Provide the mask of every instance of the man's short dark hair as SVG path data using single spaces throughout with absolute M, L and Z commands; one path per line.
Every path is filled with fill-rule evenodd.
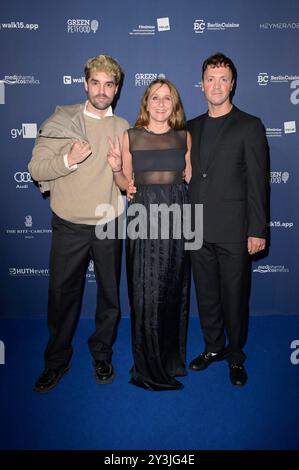
M 223 66 L 226 67 L 230 68 L 234 82 L 236 82 L 237 78 L 237 71 L 235 66 L 233 62 L 230 58 L 226 56 L 222 53 L 219 52 L 209 57 L 203 62 L 202 69 L 202 78 L 204 77 L 204 73 L 208 66 L 217 67 Z

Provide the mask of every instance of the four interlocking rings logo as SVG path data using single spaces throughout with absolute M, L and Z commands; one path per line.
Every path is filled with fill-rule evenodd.
M 32 182 L 31 176 L 29 172 L 16 172 L 14 175 L 14 180 L 19 183 L 25 183 Z

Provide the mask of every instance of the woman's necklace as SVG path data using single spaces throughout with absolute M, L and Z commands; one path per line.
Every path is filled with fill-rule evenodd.
M 167 129 L 165 129 L 161 131 L 156 131 L 152 130 L 149 126 L 144 126 L 145 129 L 149 132 L 153 134 L 164 134 L 168 132 L 171 129 L 168 125 Z

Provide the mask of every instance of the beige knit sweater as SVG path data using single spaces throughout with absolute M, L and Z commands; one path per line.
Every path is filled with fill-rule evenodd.
M 50 203 L 52 211 L 63 219 L 74 223 L 96 225 L 100 220 L 99 213 L 105 214 L 98 205 L 107 204 L 112 206 L 117 217 L 124 209 L 123 200 L 113 178 L 112 170 L 107 161 L 108 145 L 108 136 L 115 140 L 116 134 L 122 142 L 123 133 L 129 126 L 127 121 L 115 115 L 98 120 L 84 114 L 85 132 L 93 153 L 83 162 L 77 165 L 77 169 L 71 170 L 65 166 L 63 157 L 70 149 L 73 139 L 57 138 L 38 138 L 33 150 L 32 158 L 29 164 L 29 169 L 32 176 L 36 181 L 48 181 L 50 188 Z

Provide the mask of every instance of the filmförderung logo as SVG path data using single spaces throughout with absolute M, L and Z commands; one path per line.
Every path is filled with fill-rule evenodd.
M 67 22 L 67 32 L 70 33 L 79 33 L 83 34 L 96 33 L 99 27 L 99 21 L 96 19 L 68 19 Z
M 170 29 L 170 24 L 168 16 L 163 18 L 157 18 L 157 27 L 159 32 L 165 31 L 169 31 Z
M 296 133 L 296 122 L 294 121 L 286 121 L 283 123 L 283 127 L 267 127 L 266 130 L 266 136 L 269 138 L 278 137 L 282 137 L 284 133 L 285 134 L 289 134 Z
M 284 132 L 285 134 L 296 133 L 296 122 L 294 121 L 286 121 L 288 122 L 284 122 Z
M 155 25 L 151 24 L 145 24 L 140 24 L 131 30 L 129 31 L 129 35 L 134 36 L 141 36 L 139 35 L 146 36 L 150 36 L 155 35 L 156 31 L 156 29 Z
M 222 31 L 226 31 L 234 29 L 238 29 L 241 25 L 239 23 L 222 21 L 218 22 L 215 22 L 207 21 L 203 19 L 196 19 L 193 23 L 193 29 L 194 33 L 198 34 L 202 34 L 206 32 Z

